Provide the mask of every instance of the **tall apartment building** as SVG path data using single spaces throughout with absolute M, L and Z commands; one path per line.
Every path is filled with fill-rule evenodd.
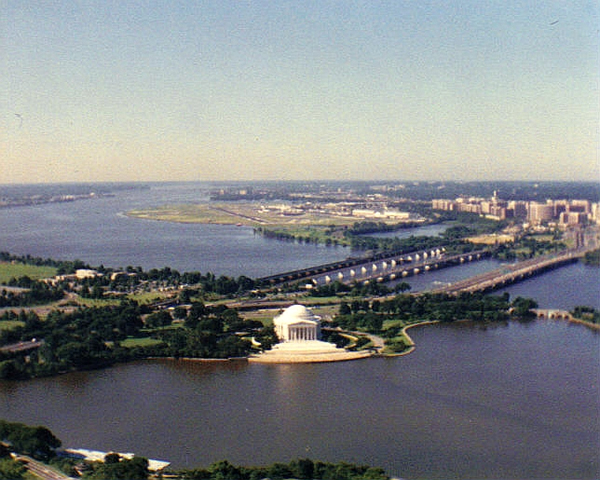
M 553 202 L 550 201 L 546 203 L 531 202 L 529 203 L 527 219 L 533 223 L 540 223 L 545 221 L 549 221 L 555 218 L 555 210 Z

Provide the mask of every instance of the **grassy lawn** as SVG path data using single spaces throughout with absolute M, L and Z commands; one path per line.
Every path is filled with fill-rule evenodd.
M 125 348 L 143 347 L 156 345 L 164 342 L 160 340 L 149 337 L 143 337 L 141 338 L 128 338 L 120 342 L 121 346 Z
M 383 330 L 386 330 L 390 328 L 398 327 L 402 327 L 406 325 L 408 323 L 403 320 L 384 320 L 383 325 Z
M 20 263 L 0 262 L 0 284 L 6 284 L 12 277 L 16 278 L 26 276 L 36 280 L 38 279 L 52 277 L 56 275 L 57 269 L 53 267 L 29 265 Z
M 140 304 L 146 304 L 162 300 L 168 297 L 169 294 L 162 292 L 142 292 L 144 293 L 132 294 L 127 295 L 127 298 L 135 301 Z M 77 299 L 77 304 L 88 307 L 101 307 L 114 305 L 118 305 L 123 300 L 120 298 L 112 298 L 108 297 L 100 299 L 94 299 L 79 297 Z
M 115 298 L 98 299 L 94 299 L 78 297 L 76 303 L 79 305 L 91 308 L 95 308 L 116 305 L 120 304 L 120 300 Z
M 15 328 L 20 326 L 24 326 L 24 322 L 23 322 L 16 320 L 8 320 L 4 321 L 0 321 L 0 330 L 11 330 Z
M 164 300 L 165 299 L 172 295 L 172 293 L 162 292 L 144 292 L 142 293 L 131 294 L 127 295 L 128 298 L 137 302 L 140 304 L 147 304 L 156 301 Z
M 264 326 L 269 326 L 273 324 L 273 319 L 277 314 L 277 310 L 270 309 L 268 310 L 260 310 L 244 312 L 240 312 L 240 316 L 246 320 L 254 320 L 262 322 Z

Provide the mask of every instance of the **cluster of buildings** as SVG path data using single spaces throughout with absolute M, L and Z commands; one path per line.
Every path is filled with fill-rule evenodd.
M 283 216 L 298 216 L 307 214 L 311 214 L 344 217 L 352 217 L 358 219 L 391 220 L 400 222 L 405 221 L 415 221 L 413 222 L 425 221 L 419 215 L 409 212 L 400 211 L 394 208 L 389 208 L 383 204 L 370 208 L 363 203 L 347 202 L 331 203 L 326 203 L 307 202 L 300 204 L 281 204 L 261 205 L 258 210 L 258 214 L 273 213 Z
M 490 199 L 471 197 L 461 197 L 454 200 L 442 199 L 432 199 L 432 209 L 439 210 L 475 213 L 492 219 L 503 220 L 512 218 L 521 219 L 535 225 L 555 223 L 562 227 L 569 227 L 586 225 L 590 223 L 600 223 L 600 207 L 598 203 L 593 203 L 588 200 L 548 200 L 544 203 L 532 201 L 508 201 L 499 199 L 496 194 Z

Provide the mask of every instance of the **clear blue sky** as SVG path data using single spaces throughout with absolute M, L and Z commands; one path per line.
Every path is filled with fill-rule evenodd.
M 597 0 L 526 1 L 508 0 L 272 1 L 250 0 L 177 1 L 75 0 L 54 1 L 0 0 L 0 183 L 74 181 L 319 179 L 480 180 L 496 179 L 579 180 L 598 179 L 599 65 L 599 9 Z

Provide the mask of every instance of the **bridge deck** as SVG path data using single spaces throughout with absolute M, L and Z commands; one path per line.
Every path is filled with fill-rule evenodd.
M 584 255 L 586 250 L 570 250 L 557 255 L 551 255 L 543 256 L 510 265 L 461 281 L 436 289 L 431 293 L 450 293 L 471 292 L 489 290 L 501 287 L 514 282 L 522 280 L 540 272 L 565 264 L 573 262 Z
M 333 280 L 338 280 L 348 284 L 359 281 L 363 282 L 377 279 L 395 274 L 402 274 L 404 270 L 411 269 L 407 274 L 413 274 L 415 269 L 428 269 L 434 266 L 445 265 L 453 262 L 468 261 L 489 255 L 489 250 L 485 249 L 449 256 L 444 256 L 445 247 L 441 247 L 429 250 L 422 250 L 405 253 L 383 253 L 364 258 L 349 258 L 343 261 L 326 264 L 264 277 L 257 279 L 258 283 L 273 285 L 301 280 L 312 281 L 316 284 L 323 284 Z

